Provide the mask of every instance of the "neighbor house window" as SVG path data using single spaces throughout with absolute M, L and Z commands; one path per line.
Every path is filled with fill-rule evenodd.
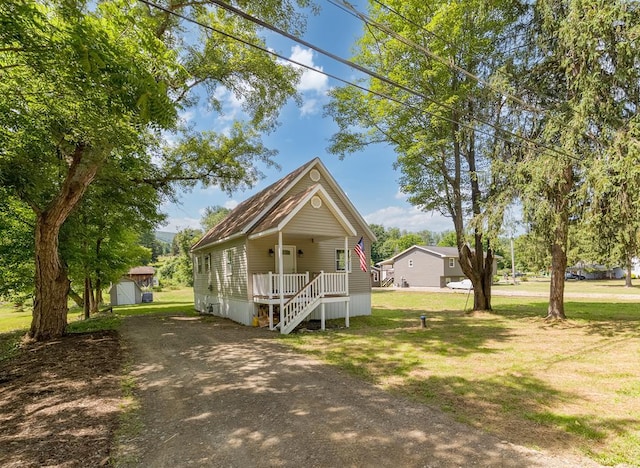
M 450 268 L 454 268 L 455 266 L 455 259 L 453 258 L 449 258 L 449 266 Z
M 344 271 L 351 272 L 351 258 L 350 251 L 346 251 L 346 264 L 345 261 L 345 249 L 336 249 L 336 254 L 335 258 L 336 262 L 336 271 Z
M 231 276 L 233 272 L 232 269 L 232 251 L 230 250 L 226 250 L 223 252 L 225 271 L 226 276 Z
M 196 262 L 196 269 L 198 274 L 202 274 L 202 257 L 199 257 L 199 256 L 195 258 Z
M 409 259 L 408 262 L 408 266 L 409 268 L 413 268 L 414 267 L 414 263 L 413 259 Z
M 205 272 L 207 272 L 207 273 L 211 271 L 211 256 L 209 255 L 207 255 L 204 257 L 205 261 Z

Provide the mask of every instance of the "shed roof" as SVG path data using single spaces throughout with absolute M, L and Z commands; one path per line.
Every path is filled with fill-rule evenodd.
M 128 273 L 130 275 L 153 275 L 155 272 L 154 268 L 150 266 L 140 266 L 132 268 L 131 268 Z

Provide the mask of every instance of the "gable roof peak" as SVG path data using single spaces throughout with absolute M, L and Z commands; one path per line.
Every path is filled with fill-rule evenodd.
M 202 238 L 191 247 L 193 251 L 210 244 L 225 241 L 247 233 L 264 218 L 298 181 L 316 166 L 323 172 L 327 179 L 344 197 L 348 205 L 357 213 L 355 209 L 337 184 L 320 158 L 317 156 L 239 204 L 221 221 L 210 229 Z

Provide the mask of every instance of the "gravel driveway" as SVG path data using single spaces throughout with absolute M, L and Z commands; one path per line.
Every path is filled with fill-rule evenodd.
M 273 332 L 237 325 L 225 319 L 171 316 L 143 316 L 127 318 L 121 330 L 132 361 L 131 373 L 135 376 L 140 402 L 141 432 L 122 442 L 119 465 L 124 466 L 165 467 L 199 466 L 226 467 L 441 467 L 457 466 L 556 467 L 597 466 L 585 460 L 560 459 L 511 444 L 454 421 L 444 413 L 386 392 L 307 356 L 294 353 L 278 342 Z

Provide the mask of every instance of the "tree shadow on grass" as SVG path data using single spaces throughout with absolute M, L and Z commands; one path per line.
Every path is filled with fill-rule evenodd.
M 604 302 L 565 302 L 565 311 L 568 321 L 564 322 L 573 328 L 584 328 L 587 333 L 607 337 L 614 337 L 624 335 L 638 335 L 640 331 L 640 314 L 637 303 L 623 302 L 616 303 Z M 548 302 L 530 302 L 525 304 L 512 304 L 497 307 L 492 313 L 506 318 L 515 319 L 537 318 L 542 320 L 546 317 Z M 548 324 L 554 325 L 553 321 Z
M 597 454 L 607 450 L 607 437 L 627 437 L 637 431 L 640 423 L 637 419 L 608 417 L 604 414 L 573 415 L 552 409 L 577 402 L 580 396 L 558 390 L 535 377 L 519 374 L 509 374 L 481 380 L 470 380 L 455 376 L 447 377 L 430 376 L 423 379 L 411 379 L 393 389 L 449 412 L 459 421 L 487 430 L 514 443 L 531 447 L 541 447 L 553 451 L 569 451 L 577 446 L 583 453 Z

